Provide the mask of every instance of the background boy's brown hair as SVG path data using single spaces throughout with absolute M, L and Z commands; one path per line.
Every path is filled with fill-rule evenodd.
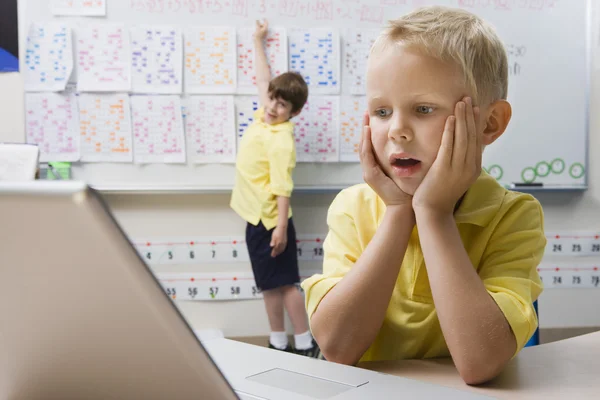
M 268 89 L 269 95 L 289 102 L 292 106 L 291 113 L 295 113 L 301 110 L 307 101 L 308 95 L 308 87 L 302 76 L 296 72 L 286 72 L 276 77 L 270 81 Z

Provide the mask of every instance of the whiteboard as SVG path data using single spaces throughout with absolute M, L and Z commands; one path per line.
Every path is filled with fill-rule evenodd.
M 25 49 L 27 29 L 32 22 L 62 21 L 73 27 L 84 25 L 90 21 L 125 24 L 129 28 L 142 25 L 173 25 L 183 29 L 209 25 L 234 27 L 238 30 L 251 28 L 257 18 L 268 18 L 272 26 L 284 27 L 288 32 L 294 28 L 333 27 L 339 34 L 342 50 L 348 35 L 348 28 L 379 29 L 385 25 L 386 20 L 403 14 L 420 5 L 438 4 L 465 8 L 481 16 L 494 25 L 507 47 L 510 68 L 509 99 L 513 107 L 513 117 L 508 129 L 500 139 L 485 150 L 483 166 L 504 185 L 526 181 L 543 182 L 543 189 L 586 189 L 586 177 L 589 98 L 591 4 L 586 0 L 256 0 L 107 0 L 106 16 L 84 17 L 53 17 L 48 0 L 19 0 L 20 14 L 20 49 Z M 228 191 L 233 186 L 235 170 L 233 164 L 213 164 L 195 165 L 189 163 L 180 165 L 153 164 L 149 165 L 94 163 L 73 163 L 73 179 L 83 179 L 102 191 Z M 299 163 L 293 174 L 297 190 L 337 190 L 363 181 L 360 166 L 357 162 L 310 163 Z M 343 85 L 339 96 L 343 102 L 355 92 Z M 340 62 L 343 76 L 345 66 Z

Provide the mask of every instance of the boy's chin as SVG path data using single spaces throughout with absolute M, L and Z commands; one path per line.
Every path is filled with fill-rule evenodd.
M 409 180 L 402 180 L 397 178 L 393 180 L 399 188 L 405 193 L 411 196 L 413 196 L 417 189 L 420 183 L 420 181 L 416 181 L 411 179 Z

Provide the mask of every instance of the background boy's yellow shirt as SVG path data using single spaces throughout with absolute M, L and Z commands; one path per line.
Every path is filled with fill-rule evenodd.
M 537 329 L 537 320 L 533 304 L 543 289 L 537 270 L 546 246 L 542 208 L 536 199 L 529 195 L 506 190 L 487 174 L 482 173 L 466 194 L 454 216 L 465 248 L 485 287 L 501 309 L 515 334 L 518 352 Z M 374 342 L 362 357 L 360 361 L 440 357 L 449 355 L 436 312 L 416 227 L 412 233 L 382 326 Z M 302 286 L 306 293 L 306 307 L 310 318 L 323 298 L 349 271 L 369 243 L 382 220 L 386 205 L 367 184 L 347 188 L 339 194 L 331 205 L 328 215 L 329 232 L 324 244 L 324 257 L 323 272 L 304 281 Z
M 261 221 L 267 230 L 274 228 L 277 223 L 278 214 L 277 203 L 277 196 L 290 197 L 293 189 L 292 172 L 296 164 L 296 157 L 295 142 L 293 134 L 294 124 L 289 121 L 275 125 L 271 125 L 264 122 L 264 109 L 261 108 L 254 113 L 254 121 L 244 133 L 239 145 L 236 163 L 236 172 L 235 185 L 233 189 L 230 205 L 238 215 L 251 224 L 256 225 Z M 290 206 L 289 211 L 289 217 L 293 216 Z

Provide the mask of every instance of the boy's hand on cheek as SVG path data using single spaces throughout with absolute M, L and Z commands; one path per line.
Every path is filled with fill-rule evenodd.
M 412 197 L 403 191 L 386 175 L 376 159 L 372 143 L 369 115 L 365 113 L 363 124 L 363 129 L 359 149 L 360 161 L 363 172 L 363 177 L 365 181 L 382 199 L 388 208 L 395 206 L 405 206 L 412 207 Z
M 471 98 L 466 98 L 456 104 L 454 116 L 449 116 L 446 123 L 437 157 L 430 169 L 416 191 L 413 200 L 413 206 L 416 212 L 433 212 L 452 215 L 456 204 L 461 197 L 476 180 L 481 173 L 482 149 L 482 138 L 476 127 L 476 122 L 479 112 L 479 107 L 473 107 Z

